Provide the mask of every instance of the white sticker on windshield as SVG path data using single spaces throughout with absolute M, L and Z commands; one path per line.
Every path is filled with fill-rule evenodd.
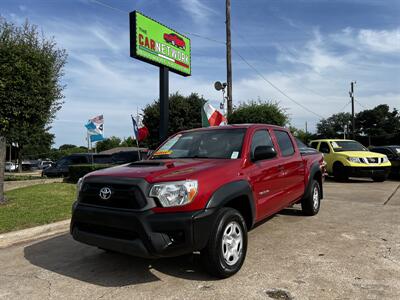
M 399 153 L 400 153 L 400 148 L 396 148 L 396 152 Z
M 331 142 L 332 147 L 335 148 L 340 148 L 340 147 L 337 143 L 333 141 L 334 142 Z
M 231 159 L 237 159 L 239 155 L 239 152 L 237 151 L 233 151 L 231 157 Z

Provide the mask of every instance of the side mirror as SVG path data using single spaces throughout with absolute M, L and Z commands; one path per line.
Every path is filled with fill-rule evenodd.
M 257 161 L 262 160 L 269 159 L 273 158 L 277 156 L 277 154 L 273 146 L 257 146 L 254 151 L 253 157 L 252 161 Z

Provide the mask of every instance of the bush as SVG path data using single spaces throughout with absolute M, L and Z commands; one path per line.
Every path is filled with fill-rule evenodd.
M 281 126 L 287 125 L 289 118 L 287 114 L 285 109 L 279 106 L 279 103 L 271 101 L 260 101 L 262 100 L 255 101 L 251 100 L 246 103 L 241 103 L 233 112 L 229 118 L 229 124 L 259 123 L 266 124 L 271 124 Z
M 41 179 L 43 178 L 38 176 L 22 175 L 6 175 L 4 179 L 4 181 L 19 181 L 32 180 L 36 180 Z
M 69 167 L 69 174 L 68 181 L 76 183 L 79 179 L 80 178 L 91 172 L 98 170 L 107 168 L 112 166 L 114 165 L 108 164 L 82 164 L 78 165 L 73 165 Z

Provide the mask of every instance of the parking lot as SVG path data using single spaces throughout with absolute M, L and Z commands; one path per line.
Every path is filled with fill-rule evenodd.
M 390 181 L 376 183 L 366 180 L 354 180 L 347 183 L 337 183 L 327 179 L 325 186 L 325 197 L 319 214 L 314 217 L 303 217 L 298 207 L 285 210 L 259 225 L 249 233 L 248 254 L 243 268 L 237 275 L 225 280 L 214 280 L 203 271 L 197 255 L 151 261 L 117 254 L 109 254 L 95 248 L 75 242 L 66 234 L 0 250 L 0 299 L 13 299 L 83 298 L 90 299 L 165 299 L 313 299 L 400 299 L 400 181 Z

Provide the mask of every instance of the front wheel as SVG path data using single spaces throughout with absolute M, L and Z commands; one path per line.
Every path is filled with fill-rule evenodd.
M 321 189 L 319 184 L 317 180 L 312 180 L 311 185 L 311 189 L 309 195 L 308 195 L 302 199 L 301 204 L 302 210 L 305 215 L 310 216 L 316 215 L 319 211 L 320 207 L 321 193 Z
M 212 231 L 206 247 L 201 252 L 202 259 L 205 266 L 209 273 L 219 278 L 227 278 L 239 271 L 244 262 L 247 250 L 247 229 L 244 219 L 238 211 L 232 208 L 222 208 L 218 213 L 216 220 L 216 225 Z

